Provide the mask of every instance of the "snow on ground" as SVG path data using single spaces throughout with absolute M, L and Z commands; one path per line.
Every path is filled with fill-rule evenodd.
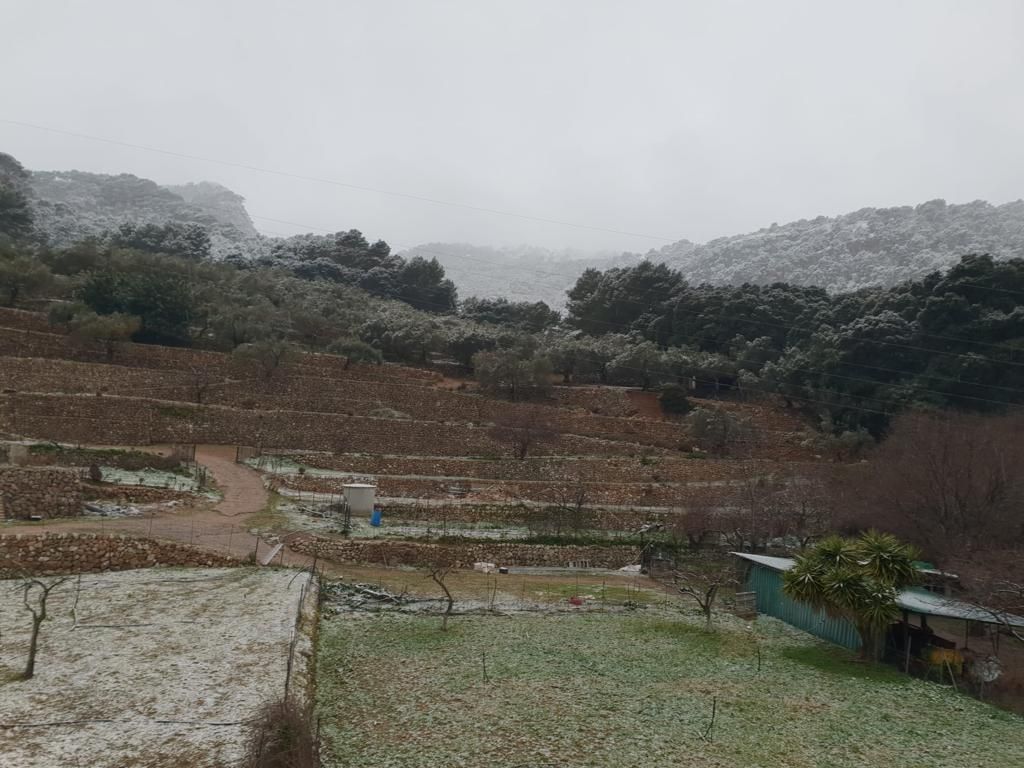
M 18 581 L 0 580 L 0 767 L 47 768 L 58 766 L 165 768 L 175 767 L 206 768 L 238 765 L 249 733 L 246 724 L 264 702 L 283 695 L 287 663 L 302 588 L 307 575 L 288 570 L 239 568 L 235 569 L 154 569 L 83 575 L 77 605 L 78 627 L 71 616 L 77 590 L 74 578 L 53 590 L 48 606 L 49 619 L 43 624 L 35 677 L 28 681 L 17 679 L 25 664 L 31 622 Z
M 103 482 L 121 485 L 151 487 L 187 491 L 194 491 L 198 489 L 198 484 L 195 478 L 189 475 L 147 468 L 142 470 L 128 470 L 107 466 L 101 468 Z

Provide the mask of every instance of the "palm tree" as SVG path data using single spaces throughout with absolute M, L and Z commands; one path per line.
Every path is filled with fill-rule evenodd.
M 862 639 L 861 654 L 864 659 L 877 657 L 884 631 L 898 615 L 896 599 L 899 590 L 914 583 L 918 573 L 915 565 L 916 551 L 889 534 L 870 531 L 855 539 L 844 539 L 838 536 L 829 536 L 804 555 L 797 558 L 794 567 L 783 575 L 783 591 L 794 600 L 807 603 L 831 616 L 845 618 L 855 625 Z

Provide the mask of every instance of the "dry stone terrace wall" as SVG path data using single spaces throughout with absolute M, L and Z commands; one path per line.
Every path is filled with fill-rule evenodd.
M 0 535 L 0 578 L 12 578 L 24 573 L 35 575 L 52 575 L 127 570 L 160 566 L 229 567 L 242 564 L 238 559 L 223 554 L 210 552 L 188 545 L 145 538 L 91 534 L 47 534 L 43 535 Z
M 436 379 L 436 373 L 393 365 L 376 366 L 354 365 L 347 369 L 343 358 L 326 355 L 306 355 L 267 381 L 253 365 L 246 368 L 222 353 L 134 344 L 118 345 L 112 365 L 100 345 L 84 345 L 63 335 L 0 327 L 0 389 L 21 392 L 89 392 L 190 402 L 194 401 L 251 409 L 367 414 L 381 407 L 400 411 L 419 421 L 488 423 L 512 413 L 533 414 L 555 431 L 610 440 L 620 440 L 669 449 L 690 448 L 684 427 L 676 422 L 598 414 L 635 414 L 635 409 L 626 390 L 589 387 L 557 387 L 551 405 L 514 404 L 430 386 Z M 719 401 L 704 401 L 705 405 L 753 416 L 757 424 L 772 430 L 751 443 L 735 446 L 735 455 L 792 459 L 809 458 L 808 451 L 800 447 L 802 421 L 774 408 Z M 13 313 L 11 321 L 22 327 L 40 327 L 33 313 Z M 199 392 L 197 384 L 200 380 L 217 382 Z
M 45 518 L 77 516 L 82 513 L 82 493 L 80 480 L 76 472 L 64 469 L 27 467 L 0 467 L 0 517 L 27 519 L 34 516 Z
M 113 360 L 108 359 L 107 352 L 103 345 L 83 343 L 70 337 L 52 333 L 43 333 L 3 327 L 0 320 L 0 356 L 12 357 L 61 359 L 106 364 L 112 362 L 119 366 L 160 370 L 187 371 L 198 369 L 207 374 L 224 378 L 241 372 L 258 378 L 260 372 L 255 365 L 244 366 L 224 353 L 203 350 L 128 343 L 117 344 Z M 437 380 L 437 374 L 428 371 L 391 364 L 377 366 L 358 364 L 346 366 L 344 357 L 318 354 L 304 354 L 288 365 L 294 373 L 316 377 L 385 381 L 399 377 L 408 383 L 429 386 Z
M 421 385 L 351 379 L 337 380 L 280 373 L 267 382 L 259 377 L 219 381 L 198 391 L 196 375 L 186 371 L 171 371 L 40 358 L 3 358 L 0 367 L 0 390 L 48 393 L 99 393 L 205 403 L 264 410 L 289 410 L 366 415 L 382 407 L 406 413 L 413 419 L 425 421 L 489 423 L 511 413 L 530 413 L 556 431 L 609 439 L 623 439 L 672 448 L 685 441 L 685 432 L 679 425 L 668 422 L 603 417 L 540 405 L 513 404 Z M 225 374 L 214 370 L 208 377 Z
M 52 329 L 45 314 L 4 307 L 0 307 L 0 327 L 28 331 L 51 333 Z
M 216 404 L 253 410 L 282 410 L 367 415 L 379 408 L 390 408 L 408 414 L 413 420 L 485 424 L 513 412 L 533 412 L 554 431 L 613 440 L 622 440 L 671 449 L 688 446 L 685 429 L 677 423 L 645 419 L 606 417 L 544 405 L 514 404 L 423 386 L 349 379 L 339 380 L 293 375 L 278 375 L 268 382 L 259 378 L 219 381 L 199 392 L 193 373 L 39 358 L 0 358 L 0 391 L 51 393 L 100 393 L 194 403 L 199 398 L 206 404 Z M 799 444 L 802 434 L 770 433 L 755 445 L 739 446 L 743 455 L 798 459 L 810 456 Z M 715 403 L 711 406 L 751 411 L 752 405 Z
M 625 389 L 593 386 L 557 386 L 552 389 L 552 398 L 560 407 L 577 408 L 602 415 L 616 417 L 632 417 L 637 415 L 638 409 L 630 400 Z
M 195 501 L 199 495 L 190 492 L 171 489 L 139 486 L 108 484 L 83 483 L 82 489 L 84 497 L 89 500 L 100 500 L 131 504 L 139 504 L 160 503 L 172 501 Z
M 202 406 L 149 399 L 80 395 L 2 394 L 0 398 L 0 431 L 33 438 L 88 444 L 142 445 L 156 443 L 211 443 L 256 445 L 271 448 L 340 452 L 356 449 L 366 453 L 420 455 L 474 455 L 498 457 L 509 454 L 509 447 L 493 440 L 486 429 L 463 425 L 353 417 L 332 414 L 282 411 L 248 411 L 216 406 Z M 631 455 L 640 449 L 634 444 L 561 434 L 555 440 L 538 445 L 534 453 L 549 455 Z
M 350 539 L 346 540 L 306 535 L 290 539 L 289 544 L 296 551 L 334 561 L 423 567 L 442 562 L 451 563 L 458 567 L 471 567 L 474 562 L 492 562 L 499 565 L 554 567 L 564 567 L 571 562 L 588 561 L 593 568 L 618 568 L 638 562 L 639 550 L 636 546 L 552 546 L 509 543 L 462 543 L 454 545 Z
M 459 482 L 382 476 L 376 479 L 378 497 L 432 499 L 457 496 L 469 500 L 480 498 L 493 501 L 504 500 L 525 500 L 549 504 L 572 503 L 579 486 L 573 483 L 520 482 L 477 480 Z M 693 486 L 637 483 L 617 484 L 588 483 L 584 487 L 587 505 L 630 505 L 646 507 L 676 506 L 710 502 L 722 495 L 722 487 L 701 483 Z M 290 475 L 275 479 L 279 487 L 318 493 L 341 493 L 345 479 Z
M 435 477 L 491 480 L 608 483 L 708 482 L 770 475 L 783 471 L 812 476 L 824 469 L 821 462 L 787 463 L 762 459 L 745 460 L 693 459 L 666 455 L 647 458 L 578 458 L 556 457 L 528 458 L 521 461 L 498 461 L 437 457 L 425 458 L 394 456 L 375 456 L 355 454 L 290 454 L 289 459 L 308 466 L 363 475 L 385 475 Z
M 384 510 L 385 525 L 394 521 L 433 524 L 440 530 L 445 523 L 498 524 L 509 526 L 521 526 L 526 524 L 528 508 L 523 505 L 509 504 L 474 504 L 428 505 L 388 503 Z M 594 529 L 604 531 L 635 532 L 646 523 L 662 523 L 671 527 L 683 515 L 682 510 L 672 509 L 659 510 L 647 509 L 622 509 L 594 508 L 588 513 Z

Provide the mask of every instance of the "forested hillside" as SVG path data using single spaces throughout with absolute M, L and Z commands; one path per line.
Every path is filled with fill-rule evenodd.
M 543 303 L 496 298 L 459 297 L 443 266 L 433 257 L 395 255 L 384 241 L 369 242 L 359 231 L 242 240 L 237 251 L 215 261 L 207 228 L 193 222 L 123 223 L 66 247 L 59 236 L 39 237 L 53 211 L 35 201 L 30 175 L 11 157 L 0 157 L 0 305 L 15 306 L 49 302 L 54 329 L 113 347 L 122 340 L 214 348 L 278 361 L 293 349 L 332 351 L 357 360 L 389 360 L 459 369 L 492 394 L 515 400 L 548 398 L 553 381 L 631 386 L 660 391 L 664 410 L 683 415 L 691 410 L 690 395 L 755 400 L 776 396 L 820 425 L 822 437 L 848 447 L 885 434 L 893 414 L 916 408 L 1001 411 L 1024 405 L 1024 259 L 968 253 L 970 243 L 1012 240 L 1014 216 L 1023 205 L 921 206 L 912 215 L 930 219 L 950 250 L 966 244 L 950 267 L 892 285 L 839 293 L 804 284 L 806 277 L 764 286 L 699 284 L 666 264 L 647 261 L 582 273 L 569 292 L 564 318 Z M 96 183 L 91 194 L 110 197 L 109 203 L 82 202 L 83 210 L 105 212 L 90 222 L 97 227 L 112 210 L 180 211 L 185 198 L 135 177 L 104 177 L 118 179 L 117 184 Z M 184 191 L 193 200 L 230 209 L 239 199 L 200 184 Z M 743 424 L 707 423 L 702 429 L 721 436 L 742 433 Z M 907 224 L 903 209 L 896 209 L 890 231 Z M 685 417 L 698 421 L 710 417 L 699 409 Z M 979 223 L 968 232 L 971 210 Z M 44 185 L 62 184 L 52 173 Z
M 211 255 L 216 258 L 246 250 L 248 242 L 258 237 L 241 196 L 216 183 L 206 182 L 175 187 L 163 187 L 152 181 L 127 174 L 109 175 L 70 171 L 55 172 L 37 171 L 27 175 L 27 190 L 37 231 L 43 235 L 55 246 L 66 246 L 89 237 L 98 237 L 125 224 L 156 225 L 174 224 L 199 226 L 206 230 L 211 242 Z
M 635 381 L 646 386 L 682 380 L 699 389 L 745 391 L 752 395 L 780 392 L 795 407 L 821 417 L 827 432 L 866 429 L 877 436 L 883 433 L 893 413 L 912 407 L 995 410 L 1024 401 L 1024 258 L 997 261 L 988 255 L 966 255 L 950 269 L 894 285 L 832 296 L 822 289 L 789 284 L 726 286 L 694 285 L 665 265 L 645 262 L 633 268 L 586 272 L 571 292 L 566 323 L 588 335 L 573 342 L 579 344 L 627 335 L 637 340 L 629 353 Z
M 701 246 L 684 240 L 647 254 L 652 261 L 664 261 L 681 272 L 689 282 L 719 285 L 751 283 L 763 285 L 779 282 L 821 287 L 831 292 L 845 292 L 871 286 L 889 286 L 952 266 L 965 253 L 988 253 L 997 258 L 1024 257 L 1024 200 L 995 206 L 981 200 L 961 205 L 951 205 L 942 200 L 933 200 L 914 207 L 868 208 L 832 218 L 824 217 L 771 226 L 753 233 L 715 239 Z

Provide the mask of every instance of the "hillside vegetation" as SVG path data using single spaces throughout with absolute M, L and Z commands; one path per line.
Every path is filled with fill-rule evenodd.
M 258 235 L 245 209 L 242 197 L 219 185 L 208 182 L 176 188 L 163 187 L 150 180 L 127 174 L 109 175 L 68 171 L 64 172 L 32 172 L 28 184 L 32 211 L 38 231 L 45 234 L 52 246 L 67 246 L 90 237 L 99 237 L 126 224 L 147 225 L 164 225 L 168 223 L 199 226 L 206 230 L 213 242 L 212 256 L 220 257 L 236 251 Z
M 123 340 L 217 349 L 275 361 L 297 347 L 340 354 L 358 362 L 392 361 L 433 366 L 475 376 L 486 393 L 512 400 L 551 398 L 551 381 L 629 386 L 661 391 L 664 410 L 682 416 L 692 409 L 687 396 L 760 398 L 775 393 L 820 423 L 824 432 L 852 443 L 883 435 L 893 414 L 912 407 L 997 411 L 1024 399 L 1024 258 L 1002 258 L 1019 253 L 1024 204 L 948 206 L 939 200 L 913 209 L 878 210 L 772 228 L 761 233 L 780 248 L 787 243 L 827 255 L 876 253 L 912 267 L 905 254 L 920 246 L 950 262 L 949 268 L 888 286 L 830 295 L 826 287 L 804 285 L 815 273 L 803 261 L 792 282 L 719 286 L 695 283 L 685 272 L 648 261 L 583 272 L 568 293 L 564 319 L 542 302 L 460 297 L 437 258 L 394 254 L 386 241 L 369 242 L 359 231 L 240 241 L 236 251 L 216 261 L 218 237 L 240 231 L 231 223 L 241 199 L 213 185 L 191 185 L 174 192 L 133 176 L 101 177 L 90 174 L 30 174 L 7 155 L 0 166 L 0 303 L 11 307 L 42 297 L 61 300 L 51 315 L 54 330 L 111 345 Z M 61 246 L 74 233 L 59 226 L 65 213 L 69 222 L 90 221 L 92 240 Z M 706 412 L 686 416 L 709 433 L 735 435 L 743 426 L 709 422 Z M 130 221 L 96 232 L 139 209 L 173 217 L 163 224 Z M 212 228 L 179 217 L 201 203 Z M 36 189 L 63 199 L 61 203 L 40 202 Z M 722 257 L 719 263 L 739 265 L 743 259 Z M 903 256 L 888 250 L 898 240 Z M 704 258 L 694 248 L 686 258 Z
M 863 209 L 835 217 L 822 216 L 769 227 L 751 233 L 715 239 L 700 246 L 684 239 L 647 255 L 653 261 L 664 261 L 678 270 L 692 283 L 709 283 L 717 285 L 766 284 L 781 282 L 820 287 L 832 292 L 847 292 L 873 286 L 890 286 L 950 267 L 965 253 L 988 253 L 997 258 L 1024 257 L 1024 200 L 995 206 L 981 200 L 956 206 L 939 199 L 914 206 Z

